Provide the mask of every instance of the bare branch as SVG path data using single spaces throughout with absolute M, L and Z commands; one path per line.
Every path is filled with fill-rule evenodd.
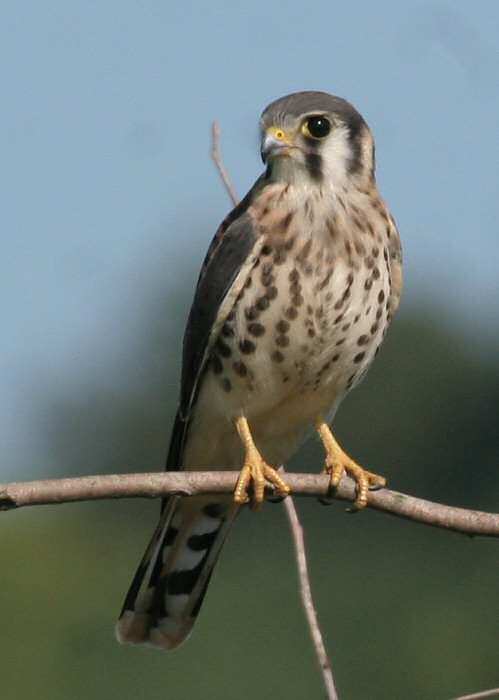
M 499 698 L 499 688 L 494 688 L 496 689 L 492 689 L 475 693 L 474 693 L 456 698 L 453 700 L 481 700 L 487 698 L 495 698 L 493 697 Z
M 335 685 L 330 661 L 327 654 L 321 632 L 312 596 L 306 554 L 303 531 L 292 497 L 284 498 L 284 505 L 287 515 L 294 543 L 300 586 L 300 593 L 305 613 L 321 671 L 328 700 L 339 700 Z
M 238 472 L 216 471 L 170 471 L 159 473 L 149 473 L 104 475 L 0 484 L 0 509 L 7 510 L 25 506 L 120 498 L 156 498 L 171 494 L 178 494 L 186 496 L 229 493 L 235 488 Z M 499 537 L 499 514 L 457 508 L 417 498 L 386 489 L 369 492 L 367 507 L 372 509 L 417 522 L 465 534 L 493 537 Z M 302 474 L 286 472 L 286 480 L 295 496 L 328 497 L 329 477 L 325 474 Z M 333 498 L 344 501 L 353 501 L 355 497 L 355 485 L 350 478 L 344 476 Z M 268 495 L 275 497 L 269 489 Z
M 220 128 L 217 121 L 213 121 L 212 126 L 212 143 L 211 156 L 213 160 L 228 194 L 231 199 L 235 207 L 238 203 L 238 198 L 222 159 L 220 147 Z

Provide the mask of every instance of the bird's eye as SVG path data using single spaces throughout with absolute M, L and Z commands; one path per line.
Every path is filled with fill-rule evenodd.
M 326 116 L 319 115 L 308 118 L 303 124 L 302 129 L 304 135 L 317 139 L 325 138 L 331 132 L 331 122 Z

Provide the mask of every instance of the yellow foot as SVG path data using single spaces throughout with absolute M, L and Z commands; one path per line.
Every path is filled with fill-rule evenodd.
M 346 472 L 356 483 L 356 498 L 353 505 L 353 510 L 359 510 L 363 508 L 367 505 L 367 497 L 369 489 L 384 487 L 386 484 L 386 478 L 366 470 L 358 464 L 344 452 L 334 437 L 328 425 L 322 421 L 318 421 L 317 425 L 317 429 L 326 451 L 326 463 L 325 470 L 329 473 L 331 478 L 330 485 L 331 489 L 335 489 L 338 485 L 342 477 Z
M 270 482 L 279 494 L 284 496 L 290 493 L 290 488 L 275 469 L 271 467 L 264 461 L 254 443 L 246 418 L 241 417 L 236 420 L 236 426 L 245 450 L 245 460 L 238 479 L 234 493 L 234 501 L 238 504 L 244 504 L 249 501 L 248 488 L 251 482 L 253 483 L 253 501 L 256 507 L 260 506 L 264 500 L 264 494 L 266 482 Z

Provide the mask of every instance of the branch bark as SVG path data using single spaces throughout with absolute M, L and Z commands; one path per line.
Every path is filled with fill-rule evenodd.
M 102 475 L 0 484 L 0 510 L 6 510 L 27 506 L 122 498 L 157 498 L 171 494 L 187 496 L 229 493 L 233 491 L 239 472 L 215 471 L 191 471 L 155 473 Z M 464 534 L 488 537 L 499 537 L 499 514 L 463 509 L 425 500 L 387 489 L 369 492 L 367 507 L 397 517 Z M 293 496 L 328 498 L 329 478 L 326 474 L 302 474 L 285 472 L 285 477 L 292 490 Z M 355 484 L 350 478 L 344 477 L 332 498 L 342 501 L 353 501 L 355 497 Z M 275 499 L 275 495 L 270 489 L 266 494 Z

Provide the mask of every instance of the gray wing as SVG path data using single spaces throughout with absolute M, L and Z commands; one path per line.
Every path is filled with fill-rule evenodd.
M 226 218 L 219 228 L 209 248 L 202 267 L 188 321 L 184 337 L 180 405 L 176 416 L 170 444 L 166 468 L 172 470 L 181 468 L 183 452 L 190 416 L 209 355 L 210 339 L 214 325 L 219 322 L 218 316 L 221 305 L 255 246 L 258 236 L 248 209 L 257 191 L 261 189 L 261 178 L 247 195 Z

